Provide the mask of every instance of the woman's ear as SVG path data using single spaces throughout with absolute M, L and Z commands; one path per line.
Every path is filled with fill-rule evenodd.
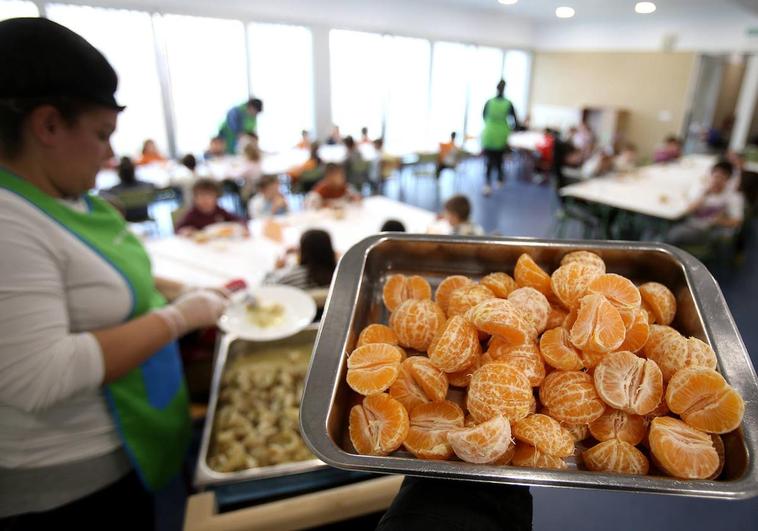
M 34 109 L 27 118 L 30 131 L 33 137 L 34 141 L 45 147 L 53 147 L 59 142 L 64 126 L 63 118 L 58 110 L 53 105 L 43 105 Z

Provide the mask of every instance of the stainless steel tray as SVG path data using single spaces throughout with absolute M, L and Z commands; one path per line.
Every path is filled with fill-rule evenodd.
M 199 488 L 264 478 L 283 476 L 306 472 L 326 466 L 323 462 L 317 459 L 287 463 L 271 466 L 253 468 L 242 471 L 227 473 L 218 472 L 210 468 L 207 463 L 214 426 L 221 380 L 228 361 L 241 354 L 252 354 L 265 348 L 307 344 L 313 346 L 319 325 L 314 324 L 297 334 L 285 339 L 268 342 L 253 342 L 244 340 L 232 335 L 223 335 L 218 343 L 212 378 L 210 401 L 202 436 L 201 448 L 199 453 L 194 480 L 195 486 Z
M 355 245 L 341 259 L 327 304 L 307 377 L 300 418 L 301 432 L 314 454 L 330 465 L 354 470 L 530 485 L 635 491 L 717 498 L 748 498 L 758 494 L 758 464 L 755 457 L 758 448 L 758 382 L 753 366 L 718 285 L 703 265 L 689 254 L 669 245 L 652 243 L 576 241 L 554 241 L 522 239 L 470 238 L 399 234 L 370 237 Z M 357 398 L 345 383 L 346 353 L 351 351 L 362 328 L 370 323 L 385 322 L 387 315 L 382 303 L 382 286 L 387 275 L 395 273 L 421 274 L 435 284 L 447 275 L 460 274 L 476 277 L 495 271 L 511 272 L 519 255 L 527 251 L 542 265 L 552 270 L 564 254 L 574 250 L 590 250 L 603 256 L 609 270 L 636 280 L 659 281 L 670 287 L 676 296 L 679 307 L 675 326 L 684 333 L 708 341 L 718 355 L 720 373 L 742 394 L 747 406 L 741 428 L 724 437 L 726 464 L 719 480 L 684 481 L 662 476 L 630 476 L 590 472 L 577 469 L 558 471 L 503 466 L 477 465 L 456 461 L 431 461 L 417 459 L 401 451 L 386 457 L 364 456 L 354 453 L 347 434 L 347 414 Z

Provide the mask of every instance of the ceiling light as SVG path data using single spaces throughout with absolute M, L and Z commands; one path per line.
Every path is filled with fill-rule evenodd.
M 570 18 L 575 15 L 575 11 L 573 8 L 566 6 L 563 6 L 556 8 L 555 13 L 558 18 Z
M 505 5 L 512 5 L 517 3 L 519 1 L 517 0 L 498 0 L 499 3 Z
M 656 10 L 656 6 L 653 2 L 644 1 L 640 2 L 637 2 L 635 6 L 635 12 L 639 14 L 648 14 L 652 13 Z

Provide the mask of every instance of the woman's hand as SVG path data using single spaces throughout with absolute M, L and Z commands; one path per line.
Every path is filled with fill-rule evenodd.
M 215 325 L 227 305 L 227 299 L 215 291 L 200 289 L 182 295 L 172 304 L 154 312 L 158 316 L 162 318 L 172 332 L 173 337 L 177 338 L 193 330 Z

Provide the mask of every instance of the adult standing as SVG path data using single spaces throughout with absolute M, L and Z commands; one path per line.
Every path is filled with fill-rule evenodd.
M 226 150 L 228 154 L 232 154 L 236 153 L 236 145 L 241 134 L 257 134 L 257 115 L 263 111 L 263 103 L 260 99 L 251 97 L 247 102 L 232 107 L 227 113 L 226 117 L 219 130 L 219 135 L 225 139 L 226 143 Z
M 491 175 L 494 169 L 497 176 L 497 182 L 501 185 L 504 179 L 503 168 L 503 159 L 508 147 L 508 138 L 512 130 L 518 128 L 518 122 L 513 105 L 504 95 L 506 84 L 502 78 L 497 85 L 497 92 L 496 96 L 487 101 L 483 109 L 484 126 L 481 136 L 481 146 L 487 159 L 486 174 L 486 182 L 483 192 L 486 197 L 491 193 Z
M 122 107 L 114 101 L 118 76 L 103 56 L 84 39 L 60 25 L 41 17 L 0 21 L 0 249 L 0 420 L 0 529 L 49 529 L 55 527 L 83 529 L 152 529 L 154 519 L 151 492 L 164 486 L 180 471 L 190 434 L 188 398 L 175 339 L 193 329 L 214 324 L 226 304 L 216 292 L 188 290 L 170 305 L 158 290 L 146 251 L 118 213 L 102 199 L 90 193 L 102 163 L 113 156 L 109 140 Z

